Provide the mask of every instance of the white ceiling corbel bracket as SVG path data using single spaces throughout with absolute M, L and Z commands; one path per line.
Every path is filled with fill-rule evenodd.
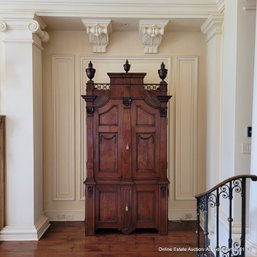
M 109 19 L 105 20 L 97 19 L 82 19 L 82 21 L 86 28 L 86 31 L 89 36 L 89 41 L 91 45 L 92 43 L 93 48 L 93 52 L 99 53 L 104 52 L 106 52 L 106 49 L 109 43 L 109 36 L 112 31 L 111 24 L 111 20 Z
M 158 52 L 158 48 L 161 43 L 162 37 L 163 37 L 165 28 L 168 23 L 168 20 L 140 20 L 139 25 L 139 31 L 142 43 L 144 46 L 144 53 L 156 53 Z

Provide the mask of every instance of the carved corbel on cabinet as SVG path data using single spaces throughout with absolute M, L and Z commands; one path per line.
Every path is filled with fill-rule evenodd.
M 144 53 L 156 53 L 158 52 L 158 48 L 161 43 L 165 28 L 168 23 L 168 20 L 140 20 L 139 27 L 139 31 L 142 43 L 143 43 L 144 47 Z
M 93 47 L 93 52 L 106 52 L 106 49 L 109 43 L 109 36 L 112 31 L 111 22 L 111 20 L 104 20 L 86 19 L 82 19 L 83 24 L 86 28 L 86 33 L 88 34 L 90 43 Z

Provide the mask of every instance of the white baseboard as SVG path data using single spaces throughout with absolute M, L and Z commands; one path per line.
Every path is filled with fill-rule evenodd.
M 36 225 L 28 226 L 30 225 L 25 225 L 19 226 L 21 225 L 14 226 L 16 225 L 9 226 L 5 226 L 0 232 L 0 241 L 36 241 L 40 239 L 40 238 L 48 228 L 50 226 L 48 218 L 44 216 L 41 216 L 39 220 L 36 223 Z
M 46 231 L 49 227 L 50 225 L 48 217 L 44 216 L 41 216 L 40 219 L 39 218 L 35 225 L 37 232 L 38 238 L 39 240 Z
M 168 219 L 171 220 L 196 220 L 196 210 L 194 209 L 178 209 L 172 208 L 174 209 L 169 209 L 168 215 Z
M 49 220 L 52 221 L 84 221 L 85 219 L 85 212 L 80 210 L 45 210 L 45 213 Z
M 45 210 L 46 215 L 50 221 L 84 221 L 85 219 L 85 212 L 81 210 Z M 195 209 L 169 209 L 168 218 L 170 220 L 196 220 L 196 213 Z

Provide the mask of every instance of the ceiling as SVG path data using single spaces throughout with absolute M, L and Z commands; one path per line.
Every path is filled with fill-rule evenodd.
M 59 17 L 47 16 L 43 17 L 43 21 L 47 24 L 46 30 L 51 31 L 51 30 L 72 31 L 85 30 L 85 26 L 83 24 L 81 20 L 84 17 Z M 201 26 L 205 19 L 201 18 L 173 18 L 168 20 L 169 22 L 165 30 L 169 32 L 196 32 L 201 31 Z M 132 31 L 139 31 L 139 19 L 135 18 L 108 18 L 111 20 L 112 30 L 113 32 Z M 98 19 L 101 20 L 101 18 Z

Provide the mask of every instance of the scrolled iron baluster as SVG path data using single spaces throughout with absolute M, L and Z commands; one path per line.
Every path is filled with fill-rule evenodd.
M 219 257 L 220 255 L 220 251 L 219 247 L 220 249 L 219 242 L 219 215 L 220 199 L 219 188 L 217 188 L 216 191 L 216 251 L 215 249 L 216 253 L 216 257 Z
M 246 178 L 242 178 L 241 185 L 242 186 L 241 191 L 242 210 L 241 211 L 241 239 L 240 237 L 241 245 L 241 257 L 244 257 L 245 255 L 245 243 L 246 225 Z
M 232 181 L 230 181 L 229 184 L 229 216 L 228 220 L 229 224 L 229 236 L 228 241 L 229 257 L 233 256 L 232 255 L 232 224 L 233 220 L 232 215 L 232 209 L 233 191 Z
M 216 206 L 217 202 L 217 197 L 215 193 L 211 193 L 211 195 L 210 193 L 208 199 L 209 205 L 212 209 L 213 208 Z
M 207 257 L 208 255 L 207 248 L 208 250 L 209 245 L 209 241 L 208 234 L 209 236 L 208 227 L 208 202 L 209 194 L 208 194 L 204 196 L 204 257 Z
M 229 186 L 228 185 L 225 185 L 221 186 L 221 189 L 219 194 L 221 195 L 223 199 L 225 199 L 229 198 Z
M 236 193 L 240 193 L 242 190 L 241 186 L 242 188 L 242 180 L 240 179 L 236 180 L 235 180 L 231 183 L 233 183 L 233 187 L 232 188 Z
M 197 239 L 197 243 L 196 241 L 197 247 L 197 257 L 200 257 L 200 199 L 202 198 L 197 198 L 197 228 L 196 233 L 197 237 L 196 237 Z

